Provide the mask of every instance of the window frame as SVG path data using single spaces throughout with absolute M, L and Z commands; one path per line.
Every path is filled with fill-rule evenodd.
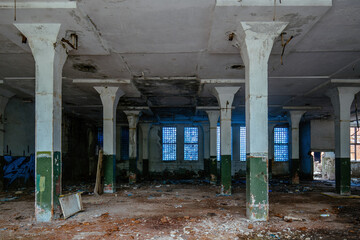
M 274 127 L 273 138 L 274 147 L 273 145 L 274 156 L 274 162 L 288 162 L 289 160 L 289 129 L 288 127 L 280 126 L 278 127 Z M 276 129 L 286 129 L 287 132 L 286 137 L 287 142 L 285 143 L 277 143 L 276 140 Z M 286 151 L 284 151 L 288 153 L 286 155 L 288 159 L 282 160 L 277 159 L 276 152 L 277 152 L 276 147 L 277 146 L 286 146 Z
M 349 133 L 350 131 L 350 161 L 353 162 L 360 162 L 360 149 L 358 153 L 357 146 L 360 146 L 360 128 L 358 128 L 355 126 L 350 126 Z M 354 142 L 352 142 L 351 136 L 351 130 L 354 129 L 354 135 L 355 133 Z M 353 160 L 352 157 L 352 151 L 351 149 L 353 145 L 354 147 L 354 154 L 355 158 Z
M 177 161 L 177 127 L 175 126 L 162 126 L 161 129 L 161 135 L 162 151 L 161 150 L 162 155 L 161 158 L 162 162 L 172 162 Z M 164 143 L 164 129 L 166 128 L 170 128 L 175 129 L 175 142 L 173 143 Z M 169 160 L 164 159 L 165 154 L 164 153 L 164 145 L 174 145 L 175 147 L 175 159 L 167 159 Z
M 196 126 L 189 126 L 191 127 L 186 127 L 182 128 L 184 129 L 184 138 L 183 142 L 184 148 L 183 152 L 184 154 L 184 161 L 189 161 L 193 162 L 195 161 L 199 161 L 199 128 Z M 192 160 L 193 159 L 187 159 L 185 158 L 186 154 L 185 153 L 186 149 L 186 145 L 196 145 L 197 147 L 197 155 L 196 159 Z M 197 141 L 195 142 L 191 142 L 187 143 L 185 139 L 186 138 L 185 134 L 186 136 L 186 129 L 190 129 L 192 128 L 197 130 Z

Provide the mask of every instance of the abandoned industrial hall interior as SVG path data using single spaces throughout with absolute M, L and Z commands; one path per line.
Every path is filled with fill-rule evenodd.
M 360 0 L 0 0 L 0 239 L 262 239 L 341 240 L 360 239 Z

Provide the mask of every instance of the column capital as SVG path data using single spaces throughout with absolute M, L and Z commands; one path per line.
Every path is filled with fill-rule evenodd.
M 259 62 L 263 62 L 267 63 L 275 38 L 279 36 L 280 34 L 288 24 L 288 22 L 240 22 L 237 28 L 236 34 L 238 42 L 240 49 L 241 56 L 244 62 L 247 67 L 249 66 L 249 62 L 253 59 Z
M 207 113 L 210 125 L 210 128 L 215 127 L 216 127 L 220 116 L 220 111 L 218 110 L 207 110 L 206 113 Z
M 336 87 L 327 91 L 326 94 L 331 100 L 334 109 L 335 119 L 338 120 L 350 120 L 350 108 L 352 103 L 354 99 L 355 94 L 356 94 L 360 91 L 360 87 Z
M 128 122 L 129 124 L 129 128 L 136 128 L 137 122 L 138 124 L 139 117 L 141 113 L 141 111 L 135 110 L 124 110 L 126 111 L 122 111 L 127 115 Z
M 294 128 L 294 127 L 298 128 L 300 121 L 304 113 L 305 115 L 306 111 L 302 110 L 295 110 L 293 111 L 289 111 L 290 116 L 291 120 L 291 127 Z
M 212 92 L 214 96 L 216 96 L 217 99 L 221 109 L 225 109 L 223 108 L 229 109 L 229 108 L 231 109 L 234 96 L 236 93 L 240 88 L 241 87 L 233 86 L 231 87 L 214 87 L 213 91 Z

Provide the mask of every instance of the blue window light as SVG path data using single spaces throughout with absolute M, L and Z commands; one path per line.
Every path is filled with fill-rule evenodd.
M 172 161 L 176 160 L 176 127 L 163 127 L 162 130 L 162 148 L 163 146 L 162 153 L 162 160 L 165 161 Z
M 184 160 L 186 160 L 193 161 L 198 160 L 198 128 L 196 127 L 185 127 L 184 130 Z
M 277 127 L 275 128 L 274 129 L 274 160 L 277 161 L 287 161 L 289 160 L 288 149 L 288 128 L 282 127 Z

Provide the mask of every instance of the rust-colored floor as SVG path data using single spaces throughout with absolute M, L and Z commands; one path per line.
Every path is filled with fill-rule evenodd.
M 93 195 L 83 194 L 82 199 L 85 210 L 66 220 L 56 220 L 50 223 L 38 223 L 34 221 L 34 196 L 31 189 L 26 189 L 21 193 L 9 192 L 0 194 L 0 198 L 15 196 L 20 198 L 6 202 L 0 202 L 0 239 L 305 239 L 360 239 L 360 199 L 336 199 L 321 195 L 321 191 L 333 191 L 333 186 L 325 182 L 310 182 L 304 183 L 299 187 L 293 187 L 278 181 L 271 185 L 269 194 L 270 202 L 270 218 L 268 222 L 249 222 L 245 216 L 245 184 L 241 183 L 234 184 L 233 195 L 228 197 L 222 197 L 216 196 L 218 187 L 195 181 L 189 184 L 176 184 L 144 183 L 133 186 L 120 185 L 116 194 L 108 194 L 97 197 Z M 297 218 L 302 221 L 285 221 L 283 217 L 290 217 Z M 352 190 L 354 194 L 360 194 L 360 190 L 354 187 Z M 84 185 L 71 188 L 84 190 Z M 320 215 L 325 214 L 326 218 Z

